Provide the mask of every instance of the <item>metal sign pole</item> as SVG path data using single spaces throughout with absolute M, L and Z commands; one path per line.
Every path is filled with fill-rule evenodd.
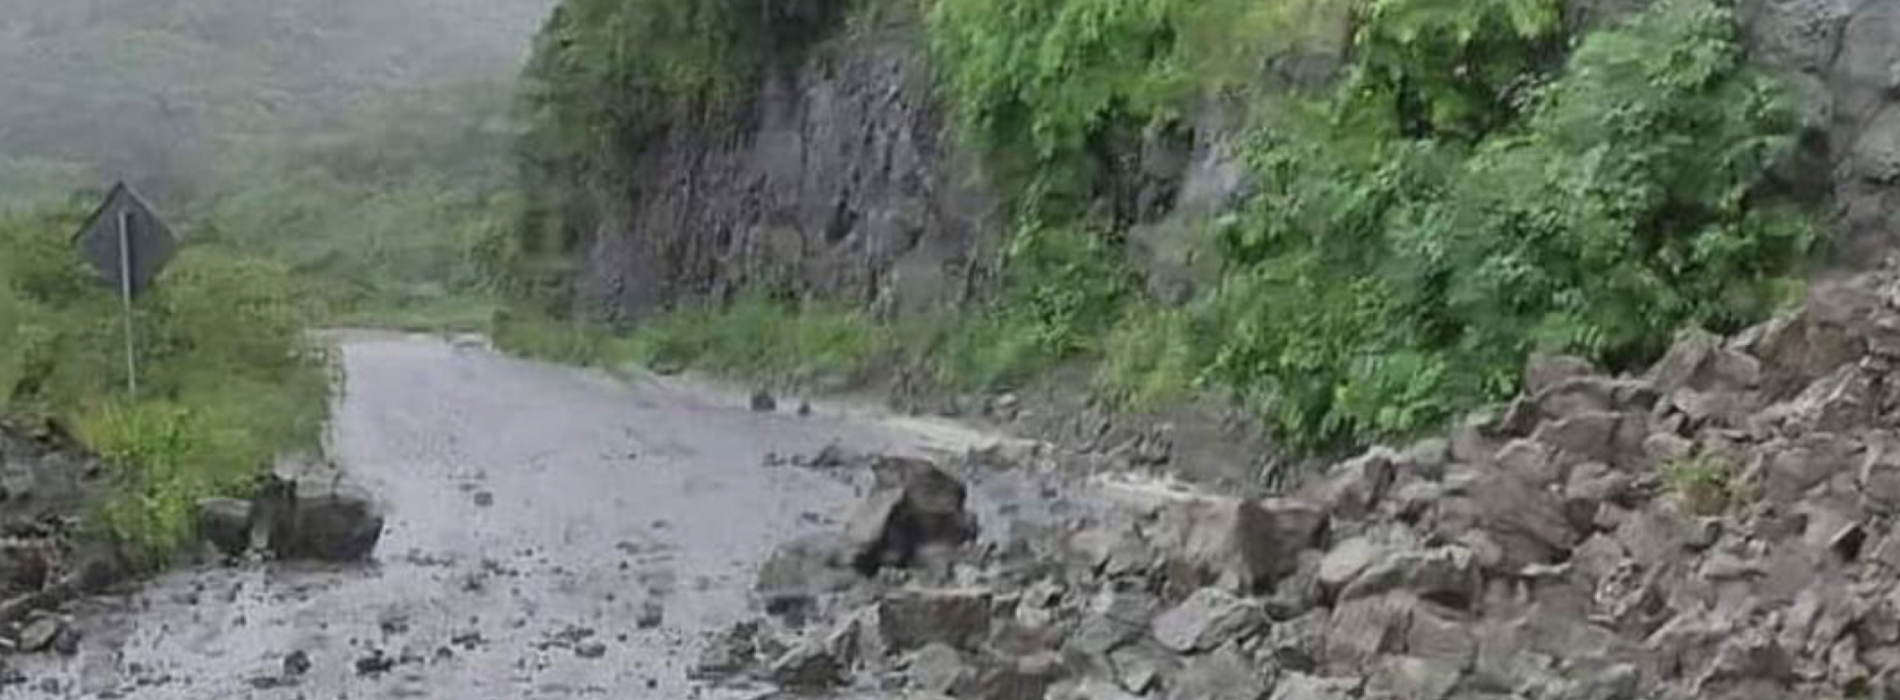
M 138 391 L 135 332 L 133 313 L 132 253 L 130 232 L 132 212 L 121 211 L 118 218 L 118 239 L 120 256 L 120 290 L 121 294 L 128 390 L 130 398 L 134 403 L 138 400 Z

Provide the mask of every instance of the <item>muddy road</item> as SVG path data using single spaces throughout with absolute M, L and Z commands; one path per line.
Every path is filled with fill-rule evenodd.
M 755 567 L 777 544 L 836 524 L 854 502 L 854 487 L 835 476 L 768 464 L 770 455 L 812 454 L 833 441 L 859 449 L 921 454 L 967 450 L 983 437 L 960 429 L 822 407 L 811 416 L 749 411 L 744 397 L 652 380 L 622 382 L 591 373 L 503 357 L 476 345 L 409 336 L 350 334 L 337 337 L 346 379 L 336 407 L 331 450 L 336 461 L 383 500 L 389 522 L 372 566 L 343 567 L 262 563 L 194 566 L 172 572 L 126 596 L 89 600 L 78 615 L 83 642 L 78 655 L 21 658 L 27 682 L 5 688 L 4 697 L 147 698 L 717 698 L 734 692 L 694 689 L 685 676 L 704 634 L 745 617 Z

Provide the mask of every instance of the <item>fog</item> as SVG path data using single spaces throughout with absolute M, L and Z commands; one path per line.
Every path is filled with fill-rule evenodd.
M 124 177 L 158 200 L 182 201 L 213 187 L 222 163 L 241 153 L 266 152 L 353 124 L 394 100 L 427 101 L 436 87 L 510 81 L 553 0 L 0 0 L 0 204 L 37 201 Z

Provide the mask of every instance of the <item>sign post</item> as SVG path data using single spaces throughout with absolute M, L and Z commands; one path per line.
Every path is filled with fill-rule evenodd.
M 172 257 L 176 243 L 168 227 L 126 184 L 120 182 L 108 194 L 98 209 L 73 237 L 81 255 L 97 269 L 103 281 L 115 287 L 120 297 L 124 338 L 128 395 L 136 402 L 139 391 L 134 297 L 148 288 Z
M 136 402 L 138 398 L 137 363 L 132 298 L 131 253 L 131 212 L 122 210 L 117 218 L 119 239 L 118 246 L 120 253 L 120 291 L 122 306 L 128 391 L 131 401 Z

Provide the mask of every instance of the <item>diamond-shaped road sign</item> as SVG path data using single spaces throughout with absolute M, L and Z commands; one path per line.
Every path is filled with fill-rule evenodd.
M 110 191 L 101 205 L 73 238 L 83 257 L 101 273 L 103 281 L 129 295 L 135 295 L 146 289 L 170 261 L 175 251 L 176 241 L 168 227 L 125 183 L 119 183 Z M 122 255 L 121 245 L 127 248 Z

